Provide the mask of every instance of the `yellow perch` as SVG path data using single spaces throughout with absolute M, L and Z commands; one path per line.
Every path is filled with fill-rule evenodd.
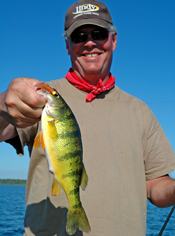
M 90 226 L 84 210 L 81 203 L 79 193 L 79 187 L 80 185 L 84 191 L 86 187 L 88 179 L 82 160 L 82 149 L 81 138 L 79 128 L 75 118 L 71 110 L 64 100 L 58 93 L 47 85 L 45 83 L 38 92 L 39 94 L 47 99 L 47 102 L 43 110 L 41 119 L 41 123 L 42 129 L 35 139 L 34 144 L 34 148 L 41 146 L 45 149 L 45 151 L 49 166 L 49 171 L 54 174 L 54 179 L 52 187 L 52 195 L 60 194 L 63 188 L 66 194 L 68 200 L 69 206 L 67 216 L 67 221 L 66 230 L 69 235 L 75 234 L 77 228 L 85 232 L 90 232 Z

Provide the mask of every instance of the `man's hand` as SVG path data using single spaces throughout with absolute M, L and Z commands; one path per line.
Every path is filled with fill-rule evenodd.
M 4 123 L 7 122 L 11 124 L 16 127 L 24 128 L 33 125 L 39 121 L 41 116 L 43 106 L 44 106 L 46 102 L 41 96 L 37 94 L 36 89 L 37 87 L 41 82 L 35 79 L 27 78 L 29 77 L 25 77 L 23 78 L 17 78 L 11 81 L 11 82 L 8 88 L 0 97 L 0 103 L 1 107 L 0 113 L 1 117 L 1 121 L 4 120 Z

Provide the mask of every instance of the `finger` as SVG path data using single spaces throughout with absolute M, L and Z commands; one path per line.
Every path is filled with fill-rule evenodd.
M 42 107 L 45 105 L 46 101 L 43 97 L 39 96 L 37 92 L 36 91 L 36 84 L 40 84 L 41 82 L 35 79 L 23 78 L 18 78 L 14 79 L 11 85 L 8 90 L 9 92 L 7 95 L 7 102 L 10 107 L 10 104 L 16 103 L 17 106 L 19 101 L 20 100 L 31 107 Z
M 31 89 L 27 89 L 25 93 L 25 96 L 24 94 L 20 94 L 19 97 L 21 101 L 27 105 L 32 108 L 41 108 L 45 106 L 46 102 L 46 100 L 38 94 L 35 90 Z
M 12 107 L 8 113 L 6 113 L 6 116 L 9 121 L 9 123 L 13 124 L 16 127 L 25 127 L 33 125 L 38 122 L 39 122 L 41 118 L 42 108 L 41 111 L 37 111 L 38 113 L 38 115 L 34 114 L 32 116 L 32 112 L 29 112 L 29 115 L 25 113 L 21 112 L 18 110 L 12 109 Z
M 27 117 L 22 115 L 21 113 L 15 110 L 15 112 L 11 111 L 10 112 L 6 112 L 2 111 L 2 114 L 8 123 L 11 123 L 13 126 L 23 128 L 34 125 L 35 124 L 40 121 L 40 117 L 38 118 Z

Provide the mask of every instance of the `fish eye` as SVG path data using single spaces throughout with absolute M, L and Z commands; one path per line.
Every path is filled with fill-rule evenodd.
M 54 91 L 53 90 L 52 95 L 57 96 L 58 95 L 56 91 Z

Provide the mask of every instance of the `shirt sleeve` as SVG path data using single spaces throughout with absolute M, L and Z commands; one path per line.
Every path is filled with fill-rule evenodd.
M 35 124 L 35 125 L 25 128 L 16 128 L 18 134 L 15 138 L 5 141 L 5 142 L 10 144 L 15 148 L 18 155 L 23 156 L 24 154 L 24 146 L 27 145 L 29 153 L 30 155 L 33 147 L 33 144 L 35 137 L 37 133 L 38 128 L 38 124 Z
M 170 143 L 167 138 L 162 128 L 153 113 L 150 111 L 149 125 L 145 150 L 144 154 L 145 168 L 146 180 L 148 180 L 163 176 L 164 175 L 168 174 L 172 171 L 175 170 L 175 154 Z
M 11 139 L 5 141 L 5 142 L 10 144 L 11 145 L 16 149 L 16 153 L 21 156 L 25 155 L 24 154 L 23 149 L 20 142 L 19 136 L 17 134 L 17 136 Z

